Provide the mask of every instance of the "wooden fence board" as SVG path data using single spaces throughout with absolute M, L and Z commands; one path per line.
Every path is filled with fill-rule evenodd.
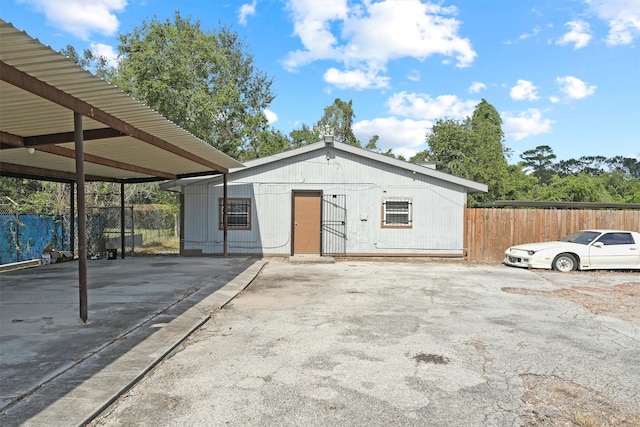
M 586 210 L 564 209 L 509 209 L 487 208 L 465 208 L 465 233 L 464 240 L 467 250 L 468 260 L 474 262 L 503 262 L 504 252 L 509 246 L 525 243 L 556 240 L 574 231 L 591 228 L 628 230 L 640 232 L 640 210 Z

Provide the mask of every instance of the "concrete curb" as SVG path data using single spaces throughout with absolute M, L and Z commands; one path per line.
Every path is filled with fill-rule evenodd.
M 225 285 L 166 324 L 154 324 L 150 327 L 158 328 L 157 332 L 145 339 L 98 373 L 84 381 L 67 394 L 50 405 L 22 425 L 26 426 L 74 425 L 81 426 L 89 423 L 141 379 L 191 334 L 210 319 L 212 312 L 220 309 L 226 305 L 251 283 L 267 263 L 260 259 Z

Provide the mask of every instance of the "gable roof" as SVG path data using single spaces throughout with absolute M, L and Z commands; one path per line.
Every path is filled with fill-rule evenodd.
M 74 113 L 81 116 L 84 139 L 84 169 L 86 180 L 96 180 L 130 182 L 173 179 L 186 176 L 225 173 L 231 168 L 238 168 L 242 164 L 221 152 L 107 82 L 85 70 L 64 56 L 0 19 L 0 175 L 67 181 L 75 181 Z
M 244 162 L 244 167 L 230 170 L 229 175 L 239 171 L 247 171 L 265 165 L 320 150 L 330 147 L 336 150 L 352 154 L 373 161 L 410 171 L 422 175 L 437 179 L 464 187 L 469 193 L 487 192 L 488 188 L 487 185 L 462 178 L 436 170 L 432 168 L 400 160 L 381 154 L 347 144 L 338 142 L 327 144 L 323 142 L 318 142 L 284 152 L 261 158 Z M 188 178 L 172 181 L 162 184 L 160 187 L 165 190 L 178 191 L 179 187 L 191 185 L 212 179 L 215 177 L 209 176 L 210 177 Z

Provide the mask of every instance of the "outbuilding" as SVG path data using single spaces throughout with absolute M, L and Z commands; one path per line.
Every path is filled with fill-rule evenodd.
M 335 141 L 325 136 L 325 140 L 275 155 L 245 162 L 245 167 L 230 170 L 226 176 L 187 178 L 162 184 L 162 189 L 181 192 L 181 239 L 180 250 L 182 255 L 251 254 L 267 256 L 310 255 L 359 257 L 372 256 L 392 256 L 463 257 L 466 252 L 464 245 L 464 211 L 468 193 L 487 192 L 486 185 L 441 172 L 432 165 L 415 164 Z M 225 228 L 224 202 L 227 199 L 227 223 Z M 228 182 L 225 195 L 225 178 Z

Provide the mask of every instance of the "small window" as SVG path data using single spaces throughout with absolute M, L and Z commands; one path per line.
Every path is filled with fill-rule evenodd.
M 228 208 L 227 215 L 227 228 L 230 230 L 251 230 L 251 199 L 247 198 L 227 198 L 227 204 Z M 224 198 L 219 198 L 219 227 L 220 231 L 224 228 L 223 224 L 224 214 L 223 208 L 224 204 Z
M 412 228 L 412 204 L 410 199 L 384 199 L 382 206 L 382 227 L 395 228 Z
M 599 238 L 598 241 L 605 245 L 624 245 L 629 244 L 633 245 L 635 242 L 633 238 L 630 233 L 606 233 Z

